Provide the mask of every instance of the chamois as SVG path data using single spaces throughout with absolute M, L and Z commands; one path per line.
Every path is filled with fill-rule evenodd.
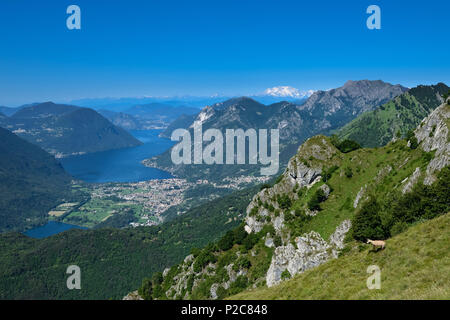
M 385 243 L 386 245 L 385 241 L 381 240 L 374 240 L 368 239 L 367 241 L 368 245 L 369 243 L 373 245 L 374 249 L 376 247 L 381 247 L 381 249 L 384 249 L 385 247 Z

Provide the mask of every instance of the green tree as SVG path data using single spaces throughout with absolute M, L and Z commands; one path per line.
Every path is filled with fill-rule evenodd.
M 319 188 L 316 191 L 308 202 L 308 208 L 313 211 L 316 210 L 321 210 L 320 203 L 326 200 L 326 198 L 325 194 L 323 190 Z
M 145 278 L 142 282 L 142 284 L 140 288 L 138 289 L 138 293 L 143 299 L 148 300 L 152 300 L 153 298 L 153 287 L 152 280 L 148 278 Z
M 372 196 L 368 201 L 364 203 L 359 211 L 357 212 L 353 221 L 352 232 L 353 238 L 360 241 L 365 241 L 368 239 L 381 239 L 385 238 L 386 234 L 382 226 L 382 221 L 380 215 L 381 206 Z
M 233 231 L 229 231 L 219 240 L 218 245 L 219 249 L 223 251 L 225 251 L 230 249 L 233 247 L 234 239 Z

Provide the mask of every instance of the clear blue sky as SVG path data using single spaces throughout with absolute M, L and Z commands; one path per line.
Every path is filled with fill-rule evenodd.
M 43 100 L 64 101 L 87 97 L 161 95 L 209 95 L 214 94 L 235 95 L 258 93 L 271 86 L 287 85 L 302 89 L 326 89 L 342 85 L 348 79 L 379 79 L 408 86 L 443 81 L 450 84 L 450 0 L 411 1 L 401 0 L 292 1 L 238 0 L 178 1 L 60 0 L 56 1 L 2 0 L 0 4 L 0 105 L 15 105 Z M 71 31 L 66 28 L 66 8 L 71 4 L 79 5 L 82 13 L 82 30 Z M 381 7 L 382 30 L 371 30 L 366 29 L 366 7 L 374 3 Z

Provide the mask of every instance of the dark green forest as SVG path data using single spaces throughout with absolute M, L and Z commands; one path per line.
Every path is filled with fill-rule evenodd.
M 119 299 L 141 285 L 142 279 L 156 272 L 180 262 L 195 247 L 202 247 L 224 235 L 228 231 L 239 225 L 245 215 L 245 210 L 252 196 L 257 192 L 259 187 L 253 187 L 215 200 L 190 210 L 181 216 L 159 226 L 121 229 L 71 230 L 42 240 L 32 239 L 18 233 L 0 234 L 0 299 Z M 69 265 L 78 265 L 81 269 L 81 290 L 68 290 L 66 286 L 66 270 Z

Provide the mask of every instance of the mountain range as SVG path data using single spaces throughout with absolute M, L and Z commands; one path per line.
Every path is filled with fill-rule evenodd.
M 22 108 L 9 117 L 0 119 L 0 126 L 9 130 L 30 142 L 39 146 L 55 156 L 60 157 L 109 150 L 140 145 L 141 143 L 125 130 L 113 124 L 94 110 L 70 105 L 61 105 L 50 102 L 46 102 Z
M 413 129 L 429 114 L 444 101 L 443 96 L 450 92 L 450 88 L 442 82 L 437 84 L 429 86 L 421 85 L 411 89 L 395 98 L 387 103 L 380 106 L 374 110 L 366 112 L 337 131 L 336 134 L 342 139 L 350 139 L 356 141 L 364 147 L 378 147 L 386 144 L 393 139 L 404 136 L 408 131 Z
M 273 185 L 264 185 L 247 207 L 244 223 L 202 249 L 195 249 L 178 264 L 143 280 L 141 288 L 126 298 L 165 299 L 223 299 L 248 290 L 240 297 L 277 298 L 274 294 L 278 292 L 285 298 L 309 297 L 308 292 L 314 292 L 317 297 L 343 298 L 342 294 L 356 294 L 334 284 L 343 275 L 365 274 L 367 268 L 376 258 L 389 274 L 396 274 L 402 278 L 383 278 L 383 297 L 392 299 L 399 295 L 405 298 L 411 297 L 406 293 L 413 289 L 416 295 L 444 299 L 449 295 L 448 276 L 433 272 L 435 265 L 444 267 L 449 254 L 448 246 L 450 199 L 450 153 L 449 134 L 450 100 L 430 113 L 407 139 L 400 139 L 380 148 L 356 148 L 350 151 L 341 151 L 331 138 L 320 135 L 308 139 L 290 160 L 286 169 Z M 370 258 L 370 245 L 365 244 L 368 239 L 387 239 L 386 249 Z M 431 230 L 434 236 L 404 236 L 411 228 Z M 413 274 L 421 277 L 417 287 L 401 286 L 405 278 Z M 416 225 L 435 218 L 433 229 Z M 324 268 L 318 267 L 328 262 L 335 272 L 325 275 Z M 379 297 L 378 293 L 365 291 L 365 299 Z M 328 281 L 329 286 L 318 292 L 319 281 Z M 409 260 L 418 257 L 422 260 L 405 264 L 397 255 Z M 359 292 L 366 283 L 364 278 L 359 280 Z M 414 242 L 401 243 L 397 237 Z M 366 260 L 367 264 L 360 265 L 358 258 Z M 420 239 L 422 246 L 413 244 Z M 346 253 L 354 264 L 348 263 Z M 307 277 L 298 277 L 308 271 Z M 391 259 L 397 259 L 391 266 Z M 279 289 L 290 288 L 288 292 Z
M 57 298 L 78 299 L 118 298 L 137 288 L 143 279 L 139 294 L 145 298 L 221 299 L 239 294 L 260 287 L 274 290 L 285 283 L 310 290 L 305 282 L 294 283 L 306 270 L 313 280 L 322 275 L 314 273 L 317 266 L 335 262 L 344 267 L 343 274 L 352 271 L 345 261 L 347 253 L 350 259 L 359 259 L 358 252 L 369 256 L 369 247 L 360 242 L 366 238 L 388 238 L 387 258 L 402 253 L 401 242 L 394 239 L 418 239 L 410 235 L 403 236 L 425 220 L 434 219 L 449 211 L 449 142 L 449 101 L 437 108 L 430 108 L 427 117 L 420 121 L 415 131 L 380 148 L 362 149 L 356 144 L 343 145 L 336 137 L 316 136 L 307 139 L 299 148 L 289 130 L 282 136 L 292 150 L 282 174 L 267 184 L 236 192 L 190 209 L 186 213 L 158 226 L 119 229 L 72 230 L 42 240 L 32 239 L 18 233 L 0 234 L 0 299 L 53 299 Z M 19 193 L 27 198 L 24 205 L 35 206 L 41 211 L 19 208 L 13 224 L 33 221 L 42 223 L 49 209 L 63 201 L 80 201 L 66 194 L 69 179 L 51 155 L 6 130 L 0 130 L 1 167 L 0 175 L 4 189 L 2 193 L 11 199 Z M 360 110 L 360 117 L 391 96 L 401 96 L 407 89 L 381 83 L 361 84 L 361 89 L 352 88 L 356 82 L 329 95 L 317 92 L 318 98 L 335 102 L 333 109 L 317 105 L 325 111 L 335 109 L 327 116 L 318 117 L 320 124 L 327 124 L 323 119 L 349 117 L 346 108 Z M 270 108 L 248 98 L 238 98 L 213 106 L 210 118 L 202 117 L 207 128 L 209 118 L 225 126 L 229 124 L 265 125 L 274 115 L 263 112 L 258 108 Z M 65 269 L 75 261 L 80 261 L 85 284 L 82 290 L 66 290 Z M 439 285 L 434 298 L 444 298 L 449 292 L 442 289 L 443 278 L 428 265 L 420 272 L 435 275 L 433 280 L 426 276 L 416 294 L 424 294 L 424 287 Z M 315 109 L 286 102 L 274 104 L 278 117 L 286 106 L 285 118 L 290 120 L 290 109 L 311 120 Z M 27 109 L 21 117 L 44 119 L 66 114 L 50 105 L 39 111 Z M 430 250 L 432 240 L 413 250 L 417 255 L 443 266 L 448 250 L 437 261 Z M 361 98 L 357 92 L 364 92 L 367 84 L 387 98 L 371 98 L 368 89 Z M 433 223 L 439 230 L 433 234 L 448 234 L 448 224 L 444 223 Z M 388 293 L 404 291 L 404 282 L 399 281 L 400 288 L 388 283 Z M 417 272 L 416 262 L 402 270 L 403 276 Z M 193 118 L 183 117 L 176 120 L 186 128 L 192 124 Z M 258 291 L 255 296 L 273 297 L 273 292 Z M 5 201 L 1 210 L 15 205 L 14 201 Z M 433 244 L 441 248 L 445 240 L 440 239 Z M 255 118 L 244 117 L 253 112 L 260 112 Z M 334 131 L 333 125 L 317 130 Z M 43 160 L 33 164 L 35 155 Z M 290 126 L 291 132 L 303 132 Z M 415 257 L 408 252 L 404 259 Z M 396 113 L 388 113 L 387 117 L 396 117 Z M 351 95 L 356 101 L 347 102 Z M 234 113 L 243 115 L 239 120 Z M 14 189 L 15 184 L 23 190 Z
M 203 108 L 194 120 L 200 122 L 204 131 L 210 128 L 218 129 L 223 132 L 227 129 L 279 129 L 280 137 L 280 162 L 283 167 L 295 152 L 297 146 L 308 138 L 319 133 L 327 134 L 347 123 L 366 111 L 371 110 L 405 92 L 408 88 L 379 81 L 361 80 L 363 81 L 349 81 L 339 88 L 327 91 L 316 91 L 303 104 L 299 105 L 289 102 L 280 102 L 269 105 L 264 105 L 248 97 L 235 98 Z M 207 166 L 197 165 L 173 165 L 170 156 L 170 150 L 161 155 L 145 161 L 146 165 L 169 171 L 176 176 L 192 178 L 204 178 L 220 180 L 224 178 L 245 174 L 255 174 L 259 169 L 259 165 L 236 165 L 232 166 L 222 165 Z M 175 126 L 171 126 L 168 130 L 162 132 L 161 136 L 169 138 Z M 184 127 L 192 131 L 193 121 Z M 186 117 L 179 124 L 187 124 Z
M 117 112 L 104 109 L 98 110 L 98 112 L 114 124 L 127 130 L 143 130 L 165 128 L 180 117 L 198 114 L 199 109 L 197 108 L 182 106 L 176 106 L 160 103 L 148 103 L 150 104 L 136 105 L 131 107 L 121 112 Z
M 233 96 L 215 94 L 210 96 L 198 96 L 184 95 L 186 96 L 136 97 L 108 98 L 90 98 L 73 100 L 69 103 L 76 105 L 93 108 L 96 110 L 105 110 L 119 112 L 124 112 L 134 106 L 153 104 L 160 104 L 169 105 L 175 107 L 191 107 L 196 109 L 200 109 L 207 105 L 215 104 L 232 98 Z M 247 95 L 257 101 L 264 104 L 269 104 L 285 100 L 297 103 L 302 102 L 315 92 L 314 90 L 299 91 L 299 89 L 288 86 L 278 86 L 269 88 L 260 93 Z

